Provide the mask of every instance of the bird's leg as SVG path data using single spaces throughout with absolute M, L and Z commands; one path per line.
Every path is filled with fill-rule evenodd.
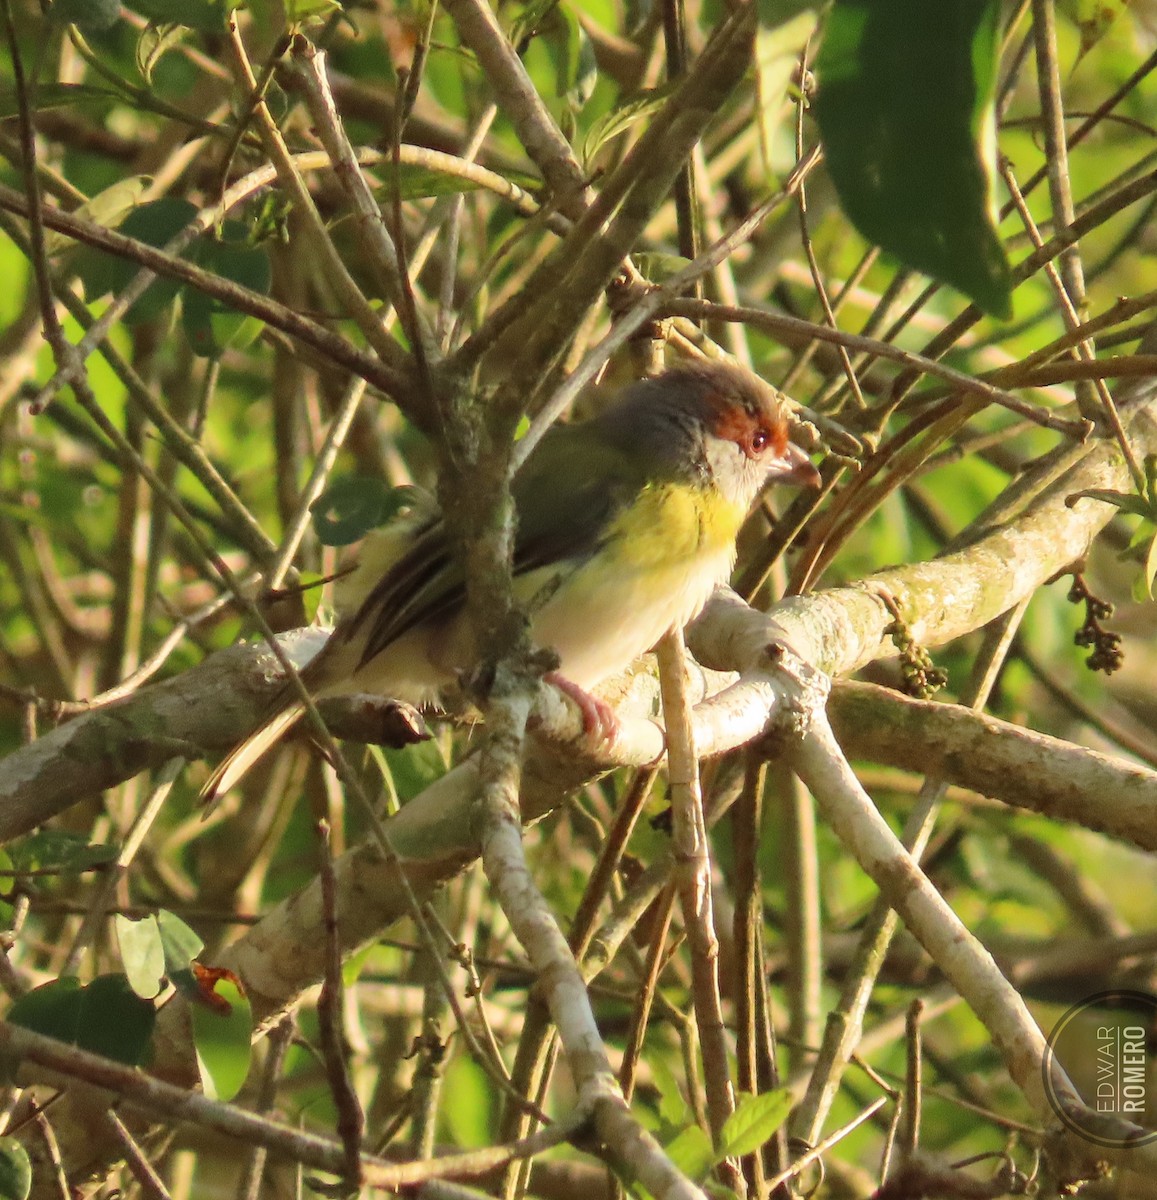
M 605 701 L 595 696 L 559 673 L 551 671 L 543 678 L 576 703 L 581 713 L 584 733 L 598 743 L 614 741 L 620 727 L 618 718 L 613 708 Z

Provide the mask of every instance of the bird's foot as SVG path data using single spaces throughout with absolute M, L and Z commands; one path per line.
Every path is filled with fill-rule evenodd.
M 557 672 L 548 672 L 544 679 L 576 703 L 581 713 L 584 733 L 597 744 L 613 743 L 620 729 L 620 722 L 613 708 L 605 701 L 597 697 Z

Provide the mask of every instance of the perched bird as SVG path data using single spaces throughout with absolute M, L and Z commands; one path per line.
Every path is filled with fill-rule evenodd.
M 761 490 L 770 480 L 813 486 L 820 477 L 806 455 L 789 437 L 790 410 L 784 397 L 757 377 L 730 365 L 709 362 L 675 368 L 627 387 L 613 404 L 589 421 L 549 429 L 512 482 L 517 524 L 513 562 L 516 598 L 529 614 L 532 641 L 557 653 L 560 667 L 547 678 L 579 703 L 588 732 L 606 723 L 608 710 L 587 691 L 646 652 L 670 629 L 690 622 L 734 565 L 737 534 Z M 347 608 L 323 650 L 302 672 L 302 680 L 318 699 L 372 692 L 417 704 L 436 703 L 441 690 L 477 662 L 470 619 L 465 607 L 465 579 L 444 525 L 436 511 L 415 515 L 370 537 L 344 589 Z M 226 757 L 202 792 L 208 800 L 226 791 L 305 711 L 287 689 L 270 718 Z

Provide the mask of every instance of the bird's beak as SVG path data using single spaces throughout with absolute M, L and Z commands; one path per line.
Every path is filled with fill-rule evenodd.
M 789 441 L 784 451 L 772 462 L 767 478 L 769 482 L 774 481 L 804 487 L 820 487 L 821 479 L 819 472 L 809 459 L 805 451 L 793 443 Z

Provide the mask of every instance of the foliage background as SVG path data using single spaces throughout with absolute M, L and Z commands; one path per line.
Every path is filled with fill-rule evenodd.
M 107 332 L 112 352 L 87 359 L 88 401 L 65 389 L 40 411 L 33 398 L 54 373 L 26 223 L 9 194 L 0 219 L 0 366 L 0 742 L 14 779 L 21 748 L 121 685 L 148 710 L 147 680 L 176 677 L 254 628 L 211 570 L 173 499 L 277 630 L 304 624 L 326 589 L 271 598 L 261 589 L 292 529 L 301 532 L 282 578 L 306 584 L 334 571 L 340 556 L 303 520 L 310 477 L 351 389 L 347 365 L 271 324 L 208 310 L 191 285 L 149 294 Z M 533 121 L 513 110 L 463 5 L 253 6 L 237 17 L 257 75 L 283 55 L 286 28 L 327 49 L 330 82 L 352 145 L 378 151 L 366 174 L 394 232 L 400 214 L 417 306 L 440 349 L 453 352 L 511 302 L 532 314 L 472 366 L 471 394 L 493 395 L 491 437 L 535 411 L 640 294 L 590 274 L 567 314 L 538 269 L 567 223 L 623 169 L 636 138 L 674 113 L 632 98 L 695 66 L 729 10 L 713 2 L 655 5 L 584 2 L 501 6 L 498 19 L 543 104 Z M 10 854 L 44 873 L 14 876 L 0 980 L 13 998 L 48 980 L 121 970 L 113 913 L 176 912 L 205 940 L 205 962 L 371 835 L 366 818 L 318 756 L 297 742 L 271 757 L 205 821 L 196 804 L 205 766 L 80 785 L 53 806 L 53 828 L 120 849 L 147 801 L 169 788 L 122 870 L 80 871 L 61 849 Z M 103 29 L 96 9 L 59 0 L 48 14 L 22 3 L 5 12 L 32 89 L 20 96 L 10 56 L 3 79 L 0 180 L 12 195 L 30 191 L 19 109 L 31 104 L 41 202 L 110 228 L 143 201 L 185 201 L 129 232 L 157 246 L 267 153 L 221 10 L 212 4 L 127 10 Z M 906 398 L 894 386 L 903 365 L 852 354 L 864 405 L 850 398 L 838 348 L 784 327 L 707 319 L 705 333 L 791 394 L 881 449 L 857 478 L 830 459 L 818 515 L 805 497 L 754 522 L 737 573 L 764 606 L 801 581 L 807 557 L 826 547 L 822 586 L 936 556 L 1063 434 L 991 405 L 935 426 L 912 463 L 893 456 L 944 386 L 927 377 Z M 1129 190 L 1130 202 L 1092 226 L 1058 268 L 1080 314 L 1119 313 L 1099 330 L 1095 353 L 1124 356 L 1121 382 L 1146 369 L 1137 349 L 1153 290 L 1153 9 L 1134 4 L 1101 28 L 1084 9 L 1037 2 L 1003 13 L 998 145 L 1017 181 L 1052 170 L 1026 202 L 1045 239 L 1063 226 L 1066 187 L 1079 216 Z M 342 1136 L 360 1106 L 364 1148 L 403 1158 L 494 1144 L 515 1130 L 495 1079 L 467 1052 L 412 926 L 402 918 L 344 963 L 344 1056 L 319 1022 L 315 992 L 256 1049 L 257 1066 L 242 1097 L 308 1129 Z M 1014 810 L 951 788 L 923 867 L 969 928 L 991 949 L 1046 1031 L 1071 1002 L 1107 984 L 1152 987 L 1154 865 L 1150 854 L 1076 824 Z M 849 226 L 822 165 L 808 176 L 806 223 L 794 198 L 780 205 L 702 281 L 704 298 L 825 324 L 817 278 L 840 303 L 837 324 L 946 361 L 969 376 L 1008 367 L 1001 383 L 1040 411 L 1096 413 L 1097 397 L 1059 352 L 1053 379 L 1028 387 L 1017 367 L 1067 330 L 1054 277 L 1038 269 L 1013 292 L 1013 318 L 953 326 L 967 302 L 875 253 Z M 912 940 L 900 937 L 871 995 L 862 1056 L 874 1071 L 846 1074 L 824 1128 L 846 1124 L 881 1094 L 889 1103 L 824 1156 L 828 1193 L 864 1195 L 876 1187 L 911 1048 L 903 1016 L 924 997 L 922 1153 L 946 1164 L 1004 1152 L 1026 1174 L 1043 1139 L 984 1028 Z M 769 769 L 757 852 L 766 943 L 761 973 L 781 1078 L 806 1077 L 876 890 L 784 770 Z M 799 63 L 818 14 L 767 5 L 756 34 L 690 162 L 623 250 L 646 279 L 660 281 L 738 223 L 788 176 L 817 133 L 801 102 Z M 1072 638 L 1086 618 L 1060 580 L 1033 595 L 987 705 L 994 716 L 1154 766 L 1151 619 L 1141 564 L 1121 555 L 1144 520 L 1118 517 L 1092 551 L 1084 579 L 1113 604 L 1126 655 L 1111 679 L 1087 670 Z M 197 261 L 366 348 L 366 335 L 300 207 L 275 185 L 254 195 Z M 445 455 L 412 372 L 413 317 L 392 332 L 393 401 L 367 391 L 325 476 L 433 485 Z M 630 1111 L 665 1144 L 705 1126 L 687 954 L 673 931 Z M 468 947 L 499 1056 L 512 1067 L 531 987 L 523 952 L 475 862 L 434 899 L 451 944 Z M 616 809 L 638 778 L 626 768 L 593 783 L 526 835 L 533 875 L 564 928 L 577 909 Z M 289 1194 L 294 1160 L 211 1138 L 195 1123 L 141 1135 L 170 1195 Z M 416 797 L 468 752 L 471 736 L 439 724 L 434 739 L 406 749 L 354 750 L 354 768 L 387 811 Z M 60 319 L 72 343 L 134 272 L 50 230 L 44 257 L 57 297 L 78 297 Z M 716 827 L 714 884 L 724 1011 L 733 1022 L 744 964 L 731 930 L 735 880 L 754 840 L 742 808 Z M 616 1066 L 627 1038 L 659 909 L 649 908 L 591 996 Z M 349 196 L 328 171 L 306 176 L 337 257 L 371 307 L 384 311 L 391 284 L 359 242 Z M 400 96 L 415 99 L 400 140 L 477 162 L 526 191 L 521 210 L 417 154 L 395 177 L 390 162 Z M 534 1194 L 599 1193 L 612 1185 L 592 1159 L 566 1147 L 537 1160 L 528 1182 Z M 202 740 L 181 758 L 219 751 L 260 707 L 260 684 L 209 695 Z M 267 83 L 268 108 L 295 152 L 320 146 L 299 77 L 281 69 Z M 612 882 L 619 897 L 666 846 L 660 781 Z M 920 777 L 865 760 L 860 775 L 893 828 L 910 812 Z M 61 1126 L 64 1169 L 114 1163 L 110 1186 L 143 1187 L 117 1148 L 78 1139 Z M 1048 49 L 1068 133 L 1131 81 L 1066 158 L 1048 139 Z M 985 636 L 979 631 L 935 650 L 951 698 L 964 694 Z M 708 799 L 726 794 L 755 769 L 740 751 L 705 768 Z M 613 355 L 606 382 L 639 374 L 658 344 L 644 336 Z M 999 228 L 1014 268 L 1032 246 L 1015 212 Z M 549 121 L 573 157 L 526 145 L 526 131 Z M 782 1140 L 745 1168 L 770 1174 L 795 1150 Z M 563 1068 L 544 1102 L 558 1116 L 573 1103 Z M 768 552 L 806 515 L 807 529 L 775 567 Z M 865 674 L 890 688 L 902 682 L 895 660 L 874 662 Z M 484 461 L 458 494 L 494 492 Z M 527 1184 L 499 1173 L 476 1183 L 490 1192 Z M 29 1093 L 11 1093 L 12 1127 L 27 1118 Z M 26 1134 L 38 1163 L 48 1160 L 43 1133 Z M 357 504 L 381 498 L 368 482 L 351 493 Z M 449 961 L 455 989 L 468 992 L 463 965 Z M 775 1085 L 763 1059 L 758 1091 Z

